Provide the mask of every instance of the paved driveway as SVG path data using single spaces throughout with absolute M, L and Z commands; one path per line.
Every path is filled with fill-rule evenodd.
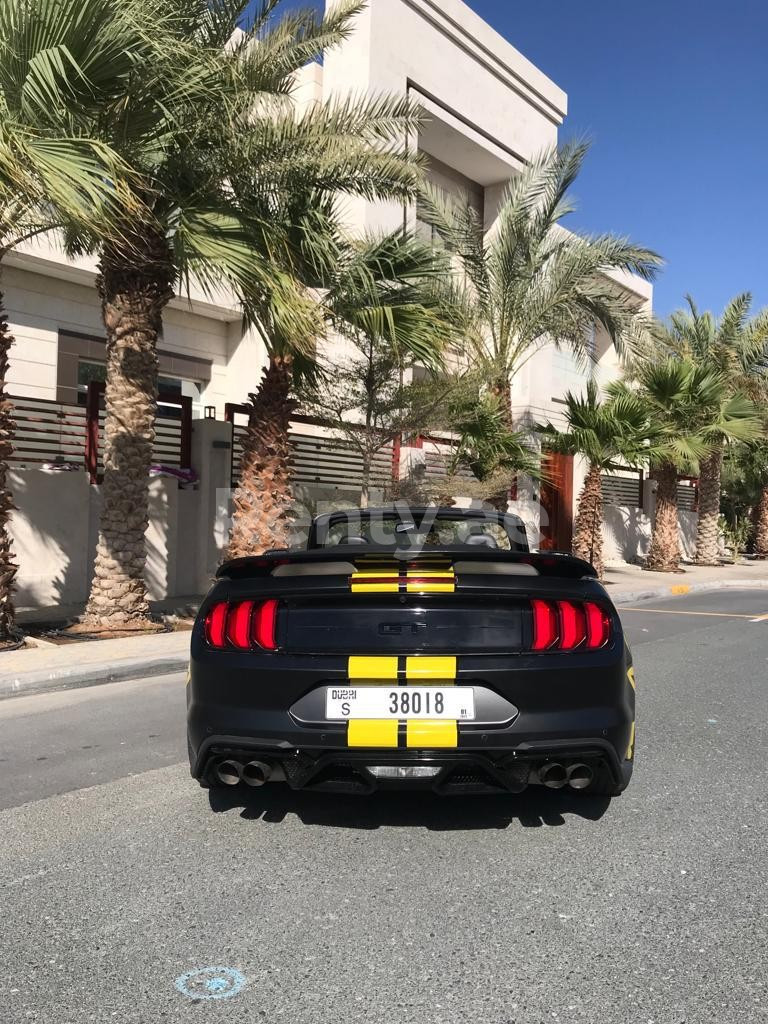
M 766 981 L 768 828 L 765 718 L 768 712 L 768 621 L 751 622 L 768 611 L 768 595 L 745 592 L 684 599 L 623 612 L 639 671 L 638 768 L 630 790 L 613 802 L 536 789 L 515 798 L 431 799 L 383 795 L 370 799 L 291 795 L 274 788 L 210 799 L 187 776 L 182 732 L 183 678 L 173 677 L 0 703 L 0 956 L 0 1019 L 8 1024 L 208 1021 L 328 1024 L 332 1022 L 532 1024 L 559 1022 L 667 1024 L 768 1021 Z

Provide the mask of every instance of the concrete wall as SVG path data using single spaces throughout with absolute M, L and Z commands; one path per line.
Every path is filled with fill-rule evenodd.
M 17 508 L 12 515 L 10 529 L 18 569 L 16 602 L 21 611 L 52 618 L 76 614 L 88 594 L 97 539 L 100 507 L 100 487 L 90 485 L 85 471 L 65 472 L 39 469 L 23 469 L 10 472 L 10 483 Z M 193 427 L 192 457 L 201 481 L 194 490 L 180 490 L 175 480 L 154 477 L 149 483 L 150 521 L 146 534 L 147 550 L 146 578 L 150 599 L 157 600 L 201 594 L 208 589 L 228 536 L 231 456 L 229 424 L 208 420 L 196 420 Z
M 619 565 L 625 562 L 636 563 L 646 558 L 650 546 L 653 518 L 655 514 L 655 481 L 646 480 L 644 484 L 643 507 L 604 505 L 604 524 L 603 528 L 604 558 L 606 565 Z M 679 515 L 681 549 L 685 560 L 695 557 L 698 516 L 696 512 L 680 510 Z
M 350 38 L 325 56 L 323 68 L 323 94 L 326 99 L 335 96 L 411 92 L 426 108 L 428 119 L 418 145 L 486 188 L 507 178 L 534 154 L 555 142 L 567 107 L 565 93 L 460 0 L 372 0 L 358 18 Z M 349 203 L 350 223 L 369 228 L 395 229 L 402 223 L 402 205 L 357 203 Z M 302 97 L 308 92 L 309 82 L 302 80 Z

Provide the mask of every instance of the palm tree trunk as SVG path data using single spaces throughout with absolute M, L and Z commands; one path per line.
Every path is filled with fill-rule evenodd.
M 272 357 L 264 372 L 257 393 L 249 395 L 251 406 L 248 431 L 244 438 L 239 485 L 234 494 L 233 522 L 227 556 L 233 558 L 263 553 L 266 549 L 288 547 L 294 512 L 291 465 L 290 422 L 296 403 L 291 397 L 292 367 L 290 358 Z
M 511 388 L 509 379 L 502 376 L 491 382 L 490 387 L 491 392 L 499 400 L 499 406 L 505 426 L 511 431 L 514 430 L 513 416 L 511 398 Z
M 371 467 L 372 457 L 367 451 L 363 456 L 360 504 L 360 508 L 364 509 L 368 508 L 370 501 L 370 487 Z
M 678 475 L 674 466 L 665 465 L 655 470 L 654 474 L 657 484 L 655 517 L 649 553 L 644 567 L 650 570 L 672 572 L 679 568 L 680 550 L 677 492 Z
M 718 546 L 721 487 L 721 475 L 723 456 L 721 447 L 701 462 L 700 469 L 698 522 L 697 530 L 696 565 L 718 565 Z
M 756 510 L 755 521 L 755 552 L 760 556 L 764 557 L 768 556 L 768 483 L 762 489 Z
M 15 639 L 15 612 L 13 600 L 14 581 L 17 571 L 17 566 L 13 559 L 12 545 L 9 530 L 10 517 L 14 508 L 13 497 L 8 485 L 9 460 L 12 454 L 15 428 L 12 412 L 12 405 L 5 392 L 5 384 L 9 366 L 9 351 L 15 339 L 9 329 L 2 292 L 0 293 L 0 644 Z
M 156 345 L 162 326 L 162 311 L 173 296 L 174 269 L 165 238 L 150 233 L 135 242 L 145 254 L 144 259 L 105 248 L 101 255 L 98 283 L 107 342 L 107 362 L 104 476 L 101 492 L 100 529 L 90 596 L 81 626 L 90 630 L 151 629 L 145 577 L 146 555 L 145 533 L 149 522 L 148 476 L 155 434 L 158 364 Z
M 602 528 L 603 514 L 603 504 L 601 472 L 599 467 L 593 464 L 589 468 L 582 490 L 579 497 L 577 514 L 575 519 L 572 549 L 574 555 L 594 565 L 598 578 L 602 579 L 604 573 Z

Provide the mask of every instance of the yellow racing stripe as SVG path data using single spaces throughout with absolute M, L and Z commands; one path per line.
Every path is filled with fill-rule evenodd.
M 447 656 L 427 657 L 414 656 L 406 658 L 406 677 L 408 681 L 428 682 L 432 681 L 439 682 L 444 685 L 450 685 L 455 682 L 457 671 L 457 660 L 455 656 Z
M 411 748 L 456 748 L 458 744 L 458 723 L 454 720 L 426 720 L 411 719 L 406 722 L 406 747 Z M 406 677 L 408 682 L 416 684 L 434 683 L 443 686 L 451 686 L 455 683 L 457 672 L 457 660 L 455 656 L 418 657 L 414 656 L 406 658 Z
M 407 571 L 406 580 L 406 592 L 411 593 L 455 593 L 455 575 L 453 571 L 433 571 L 426 569 L 422 570 Z
M 398 658 L 387 656 L 382 657 L 350 656 L 348 662 L 348 678 L 352 681 L 396 681 L 398 677 Z
M 636 690 L 636 684 L 635 671 L 633 667 L 630 667 L 627 672 L 627 676 L 630 683 L 633 689 Z
M 399 593 L 399 581 L 396 574 L 391 571 L 375 571 L 355 572 L 350 579 L 351 593 Z
M 349 747 L 382 748 L 398 748 L 398 730 L 399 724 L 397 720 L 358 720 L 349 721 L 347 741 Z
M 444 720 L 408 720 L 406 727 L 406 745 L 410 748 L 456 748 L 458 744 L 458 726 L 456 721 Z

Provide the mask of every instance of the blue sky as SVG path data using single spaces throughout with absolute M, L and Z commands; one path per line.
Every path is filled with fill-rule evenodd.
M 575 192 L 581 208 L 569 225 L 587 231 L 607 230 L 626 235 L 659 251 L 668 261 L 655 289 L 655 309 L 663 316 L 681 304 L 685 292 L 691 292 L 701 307 L 720 311 L 729 298 L 741 291 L 752 291 L 756 307 L 768 304 L 768 134 L 765 127 L 768 102 L 768 5 L 762 0 L 644 0 L 633 3 L 610 0 L 469 0 L 469 5 L 569 94 L 569 112 L 560 139 L 587 133 L 594 144 Z M 308 5 L 288 0 L 285 7 Z

